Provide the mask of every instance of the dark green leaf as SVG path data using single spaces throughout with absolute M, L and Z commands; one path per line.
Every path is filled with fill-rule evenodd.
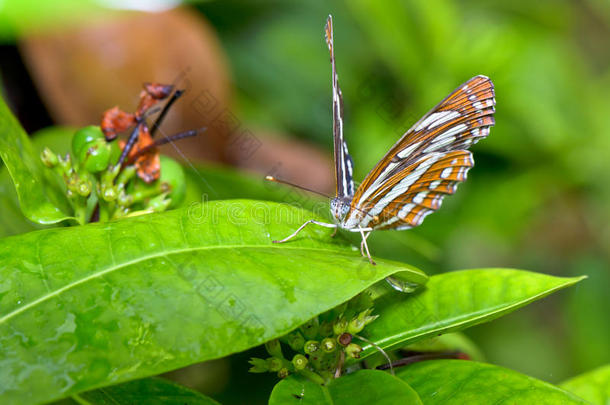
M 330 228 L 310 227 L 289 243 L 278 245 L 270 241 L 289 234 L 312 214 L 286 205 L 242 200 L 212 202 L 166 213 L 136 217 L 109 223 L 43 230 L 0 240 L 0 382 L 2 403 L 34 403 L 51 400 L 92 388 L 153 375 L 190 364 L 238 352 L 284 334 L 312 317 L 345 301 L 386 276 L 399 271 L 417 285 L 428 280 L 422 272 L 409 266 L 379 259 L 377 266 L 371 266 L 356 247 L 330 238 Z
M 568 380 L 558 385 L 565 390 L 571 392 L 595 405 L 607 405 L 610 401 L 610 365 L 606 365 Z
M 585 401 L 568 392 L 550 384 L 505 368 L 483 363 L 459 360 L 435 360 L 417 363 L 398 369 L 396 376 L 407 382 L 418 394 L 425 405 L 441 404 L 445 405 L 458 404 L 508 404 L 531 405 L 558 404 L 586 404 Z
M 497 318 L 553 292 L 574 284 L 584 277 L 567 278 L 555 277 L 542 274 L 510 269 L 481 269 L 459 271 L 432 276 L 425 289 L 418 294 L 412 295 L 403 295 L 390 291 L 375 302 L 376 312 L 380 317 L 365 329 L 363 335 L 385 349 L 392 349 L 417 341 L 452 331 L 456 331 Z M 365 357 L 377 351 L 370 345 L 366 345 L 360 357 Z
M 218 405 L 218 402 L 200 393 L 161 378 L 147 378 L 85 392 L 80 394 L 75 395 L 73 399 L 67 399 L 61 402 L 61 405 L 162 405 Z
M 0 99 L 0 155 L 15 185 L 23 214 L 32 221 L 43 224 L 55 223 L 72 218 L 69 214 L 69 205 L 55 175 L 42 164 L 39 155 L 26 134 L 10 111 L 4 101 Z
M 416 405 L 422 403 L 417 394 L 410 386 L 399 379 L 385 372 L 377 370 L 360 370 L 351 374 L 346 375 L 334 380 L 327 386 L 321 386 L 301 376 L 293 375 L 280 382 L 274 387 L 269 401 L 269 405 L 286 405 L 290 404 L 301 405 L 366 405 L 370 404 L 383 405 L 403 404 Z

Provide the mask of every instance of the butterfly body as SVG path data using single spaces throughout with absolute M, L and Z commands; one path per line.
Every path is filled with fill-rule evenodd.
M 288 237 L 278 242 L 284 242 L 295 236 L 309 223 L 361 233 L 362 237 L 361 250 L 374 265 L 365 242 L 371 231 L 387 229 L 402 230 L 412 228 L 421 224 L 426 216 L 439 209 L 445 197 L 456 192 L 457 185 L 466 179 L 467 173 L 474 163 L 469 147 L 489 134 L 490 127 L 494 125 L 495 101 L 494 87 L 490 79 L 482 75 L 473 77 L 456 89 L 412 126 L 393 146 L 355 190 L 352 176 L 353 166 L 343 134 L 343 102 L 335 66 L 332 19 L 329 15 L 325 31 L 332 69 L 333 109 L 333 130 L 336 184 L 336 196 L 330 200 L 330 208 L 335 224 L 328 224 L 313 220 L 309 221 Z

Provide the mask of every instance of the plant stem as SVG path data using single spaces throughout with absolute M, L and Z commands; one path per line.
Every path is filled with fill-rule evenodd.
M 310 380 L 320 385 L 324 385 L 326 382 L 321 376 L 314 372 L 306 368 L 305 369 L 299 370 L 297 372 Z

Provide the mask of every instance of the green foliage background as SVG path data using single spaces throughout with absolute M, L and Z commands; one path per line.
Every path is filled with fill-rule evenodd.
M 330 150 L 330 72 L 322 31 L 326 14 L 334 15 L 337 66 L 346 106 L 345 130 L 355 164 L 356 179 L 361 179 L 406 128 L 455 87 L 477 73 L 489 76 L 495 82 L 497 106 L 496 123 L 489 138 L 473 147 L 476 164 L 460 191 L 421 227 L 401 233 L 371 235 L 376 254 L 413 263 L 431 273 L 463 268 L 502 266 L 529 269 L 564 276 L 587 274 L 591 278 L 560 296 L 497 321 L 467 331 L 485 352 L 487 360 L 554 382 L 610 361 L 609 299 L 606 291 L 610 281 L 610 83 L 610 3 L 603 1 L 418 1 L 278 1 L 250 2 L 234 0 L 208 3 L 198 6 L 218 30 L 230 58 L 237 92 L 238 110 L 249 124 L 274 128 L 311 140 Z M 426 246 L 425 255 L 413 251 L 413 241 Z

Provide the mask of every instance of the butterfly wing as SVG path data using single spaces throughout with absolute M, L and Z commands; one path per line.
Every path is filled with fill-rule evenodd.
M 347 145 L 343 137 L 343 103 L 341 91 L 338 82 L 338 76 L 336 72 L 334 53 L 332 17 L 329 15 L 325 28 L 325 37 L 329 50 L 332 69 L 333 111 L 333 127 L 334 149 L 336 184 L 336 197 L 353 196 L 354 192 L 353 175 L 353 163 L 348 151 Z
M 356 191 L 352 201 L 351 208 L 342 225 L 347 228 L 404 229 L 419 225 L 427 215 L 439 208 L 444 197 L 455 192 L 458 183 L 465 180 L 467 171 L 474 164 L 471 153 L 466 149 L 489 134 L 489 128 L 494 125 L 495 100 L 493 84 L 486 76 L 476 76 L 463 84 L 423 117 L 412 127 L 404 135 L 366 177 Z

